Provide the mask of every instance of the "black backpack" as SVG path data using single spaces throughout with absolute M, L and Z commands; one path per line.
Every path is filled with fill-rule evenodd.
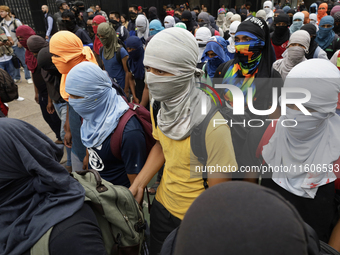
M 5 70 L 1 69 L 0 70 L 0 98 L 3 103 L 11 102 L 12 101 L 18 98 L 18 86 L 16 85 L 11 77 Z
M 204 119 L 198 126 L 194 128 L 192 132 L 190 141 L 192 150 L 194 154 L 198 159 L 201 164 L 203 165 L 203 169 L 205 169 L 207 162 L 208 157 L 207 153 L 206 146 L 205 136 L 207 128 L 211 120 L 218 111 L 227 122 L 230 128 L 232 140 L 233 145 L 235 153 L 237 163 L 240 165 L 243 146 L 245 142 L 249 128 L 249 127 L 238 124 L 234 126 L 231 126 L 230 123 L 247 123 L 250 118 L 246 113 L 243 116 L 239 115 L 234 115 L 232 109 L 226 106 L 222 107 L 218 106 L 212 106 L 209 112 Z M 203 184 L 206 190 L 208 188 L 207 177 L 207 171 L 202 171 Z

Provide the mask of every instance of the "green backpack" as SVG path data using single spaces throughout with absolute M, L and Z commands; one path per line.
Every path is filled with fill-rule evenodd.
M 107 254 L 140 254 L 144 240 L 144 231 L 146 226 L 142 209 L 136 201 L 127 187 L 115 185 L 102 179 L 97 171 L 93 170 L 73 172 L 70 174 L 82 185 L 85 190 L 85 202 L 88 202 L 95 214 L 100 228 L 102 232 L 103 239 Z M 31 248 L 31 255 L 49 255 L 48 245 L 49 239 L 52 228 Z

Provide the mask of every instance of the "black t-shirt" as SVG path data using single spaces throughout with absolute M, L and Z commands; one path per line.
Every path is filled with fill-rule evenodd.
M 88 45 L 93 43 L 90 37 L 83 29 L 78 27 L 78 29 L 75 33 L 81 40 L 83 44 L 84 45 Z
M 241 166 L 250 167 L 255 166 L 259 166 L 263 163 L 262 161 L 262 157 L 258 158 L 256 156 L 256 152 L 260 142 L 265 132 L 268 127 L 273 122 L 269 121 L 265 121 L 263 126 L 261 127 L 254 127 L 250 128 L 245 141 L 240 159 Z

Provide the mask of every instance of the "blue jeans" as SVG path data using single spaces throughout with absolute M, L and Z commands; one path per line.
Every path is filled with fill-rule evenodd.
M 61 121 L 61 124 L 60 135 L 63 142 L 65 134 L 64 125 L 66 121 L 67 107 L 67 103 L 65 102 L 61 103 L 53 103 L 55 110 Z M 71 160 L 71 148 L 66 147 L 67 155 L 67 160 L 66 164 L 67 166 L 71 166 L 72 165 Z
M 26 80 L 31 78 L 31 76 L 26 64 L 25 63 L 25 48 L 23 47 L 20 48 L 16 46 L 11 47 L 13 48 L 15 54 L 20 60 L 24 68 L 25 78 Z M 16 79 L 20 80 L 21 78 L 20 71 L 20 67 L 19 69 L 15 69 L 14 73 L 14 79 Z
M 13 80 L 14 78 L 14 71 L 15 69 L 12 62 L 12 59 L 9 60 L 4 62 L 0 62 L 0 68 L 6 71 L 12 78 Z

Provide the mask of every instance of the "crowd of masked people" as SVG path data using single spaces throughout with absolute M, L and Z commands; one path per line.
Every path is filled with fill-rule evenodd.
M 2 26 L 11 48 L 14 40 L 25 48 L 25 63 L 31 72 L 35 90 L 35 99 L 40 105 L 43 117 L 66 148 L 68 160 L 63 167 L 60 163 L 60 148 L 30 124 L 12 118 L 0 118 L 0 254 L 28 254 L 49 228 L 54 226 L 49 241 L 49 254 L 106 254 L 100 229 L 90 208 L 83 203 L 85 193 L 68 172 L 94 168 L 106 181 L 129 188 L 138 203 L 143 204 L 145 188 L 157 174 L 157 180 L 149 190 L 154 196 L 147 229 L 148 253 L 153 254 L 337 254 L 340 250 L 340 183 L 337 179 L 340 166 L 340 100 L 340 4 L 335 3 L 333 7 L 319 1 L 308 7 L 301 3 L 298 11 L 288 6 L 272 5 L 272 1 L 265 1 L 261 10 L 253 13 L 249 2 L 237 10 L 222 6 L 214 17 L 205 6 L 190 9 L 187 3 L 176 7 L 169 5 L 160 11 L 153 7 L 146 9 L 136 5 L 129 6 L 129 17 L 116 11 L 105 13 L 99 5 L 86 8 L 82 2 L 70 8 L 66 1 L 56 0 L 59 11 L 52 16 L 44 5 L 46 37 L 37 36 L 32 27 L 5 22 Z M 138 114 L 130 114 L 132 105 L 147 114 L 152 130 L 148 132 Z M 241 120 L 231 112 L 240 108 L 246 109 L 243 115 L 247 127 L 232 125 L 230 120 Z M 235 175 L 241 168 L 278 169 L 282 171 L 254 172 Z M 201 173 L 210 166 L 229 166 L 229 170 Z M 0 5 L 0 15 L 4 9 L 10 16 L 10 7 Z M 0 112 L 9 109 L 0 101 Z M 325 246 L 334 253 L 321 253 Z M 301 91 L 310 92 L 306 101 Z M 154 143 L 150 149 L 150 135 Z M 203 171 L 197 173 L 196 165 Z

